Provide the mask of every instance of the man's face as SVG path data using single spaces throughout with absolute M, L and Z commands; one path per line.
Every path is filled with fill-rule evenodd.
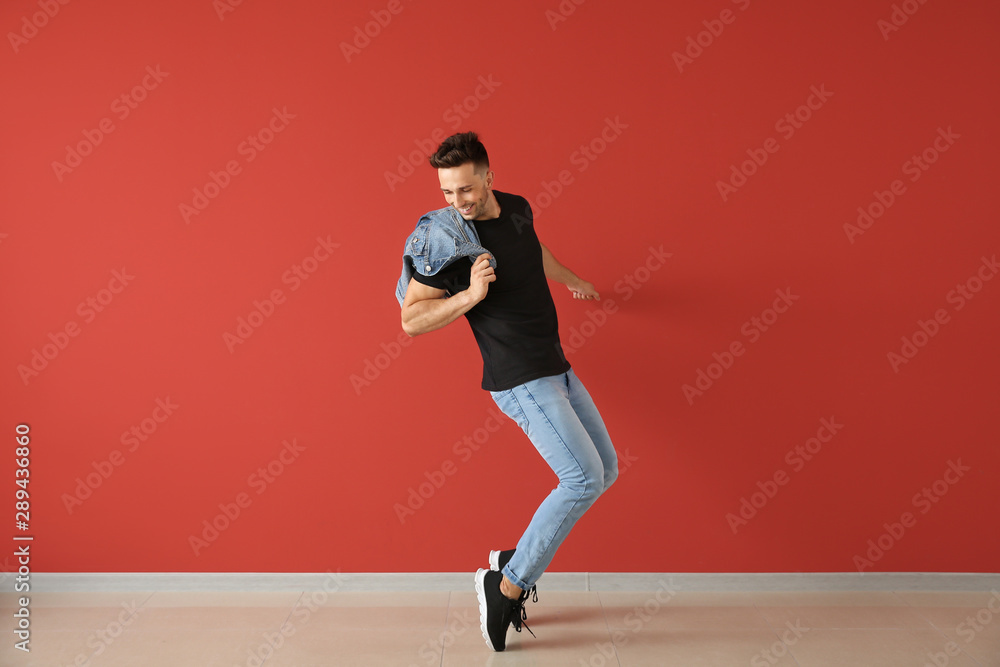
M 448 204 L 456 209 L 464 219 L 469 220 L 489 219 L 489 207 L 493 177 L 493 172 L 484 169 L 477 172 L 473 163 L 469 162 L 457 167 L 445 168 L 438 169 L 439 179 L 442 191 Z

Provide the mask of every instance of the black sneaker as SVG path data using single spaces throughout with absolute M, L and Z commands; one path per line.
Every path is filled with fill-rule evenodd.
M 491 551 L 489 557 L 489 563 L 491 571 L 501 571 L 504 567 L 511 559 L 517 549 L 510 550 L 496 551 Z M 522 595 L 522 599 L 526 599 L 528 594 L 533 594 L 533 602 L 537 602 L 537 591 L 536 586 L 532 586 L 526 593 Z
M 503 567 L 510 561 L 516 550 L 511 548 L 511 550 L 497 551 L 490 551 L 489 560 L 490 569 L 494 571 L 502 571 Z
M 523 625 L 534 636 L 532 631 L 523 622 L 526 616 L 523 605 L 528 593 L 523 592 L 517 601 L 509 599 L 500 591 L 501 573 L 491 570 L 479 569 L 476 574 L 476 590 L 479 603 L 482 633 L 489 648 L 497 652 L 505 650 L 507 629 L 512 625 L 518 633 Z

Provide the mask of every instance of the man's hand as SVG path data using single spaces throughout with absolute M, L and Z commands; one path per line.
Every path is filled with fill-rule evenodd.
M 487 295 L 489 283 L 496 281 L 495 269 L 489 264 L 490 254 L 484 253 L 477 257 L 471 269 L 470 276 L 470 285 L 468 289 L 470 295 L 476 303 L 482 301 Z
M 495 272 L 489 261 L 491 255 L 484 253 L 476 258 L 471 269 L 469 288 L 446 299 L 446 291 L 425 285 L 411 277 L 402 306 L 401 315 L 402 328 L 411 337 L 423 334 L 444 327 L 472 308 L 486 297 L 489 283 L 496 280 Z
M 592 284 L 581 279 L 577 279 L 574 283 L 566 285 L 572 293 L 574 299 L 589 300 L 600 300 L 600 296 Z
M 600 300 L 600 296 L 592 284 L 580 278 L 557 260 L 545 245 L 540 243 L 542 252 L 544 273 L 548 279 L 564 284 L 572 293 L 574 299 L 587 300 Z

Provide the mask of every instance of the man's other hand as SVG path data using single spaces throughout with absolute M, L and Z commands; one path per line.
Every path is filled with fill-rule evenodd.
M 484 253 L 477 257 L 471 269 L 469 292 L 476 302 L 482 301 L 487 295 L 489 283 L 496 281 L 495 269 L 489 264 L 490 254 Z
M 600 296 L 593 284 L 583 280 L 580 280 L 567 286 L 572 293 L 574 299 L 589 300 L 600 300 Z

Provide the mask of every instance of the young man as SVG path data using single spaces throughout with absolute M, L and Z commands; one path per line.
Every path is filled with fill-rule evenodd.
M 600 299 L 595 287 L 558 262 L 535 234 L 530 206 L 524 198 L 494 190 L 487 152 L 475 133 L 469 132 L 449 136 L 430 158 L 448 206 L 425 214 L 406 242 L 397 293 L 404 331 L 411 337 L 437 330 L 465 315 L 479 344 L 484 364 L 482 384 L 503 412 L 521 427 L 560 481 L 538 508 L 514 550 L 490 553 L 490 570 L 480 569 L 475 578 L 484 638 L 491 649 L 503 652 L 509 625 L 520 632 L 524 601 L 574 524 L 617 477 L 617 456 L 600 414 L 564 355 L 559 341 L 556 311 L 546 278 L 565 284 L 578 300 Z M 516 471 L 520 466 L 512 461 L 509 469 Z

